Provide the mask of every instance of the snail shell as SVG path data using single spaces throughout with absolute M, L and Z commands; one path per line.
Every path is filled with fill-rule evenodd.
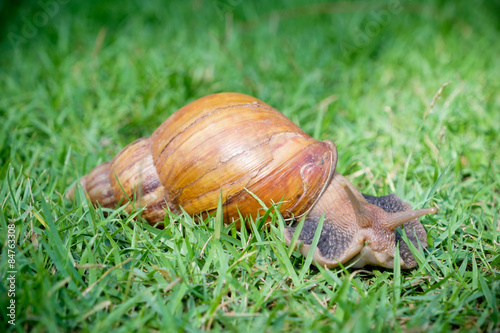
M 163 221 L 167 209 L 180 213 L 180 207 L 189 214 L 209 214 L 215 212 L 221 192 L 225 224 L 235 220 L 239 228 L 240 216 L 256 217 L 263 208 L 276 204 L 283 216 L 292 219 L 307 214 L 306 224 L 299 238 L 302 242 L 299 249 L 306 255 L 319 217 L 326 212 L 323 234 L 328 237 L 316 248 L 315 263 L 331 268 L 364 253 L 367 260 L 361 260 L 362 264 L 392 265 L 390 255 L 394 256 L 395 228 L 404 223 L 410 223 L 415 233 L 415 244 L 425 244 L 425 231 L 418 220 L 418 216 L 435 212 L 434 210 L 414 211 L 393 194 L 390 201 L 362 195 L 344 178 L 336 173 L 337 149 L 331 141 L 319 141 L 312 138 L 281 113 L 267 104 L 253 97 L 236 93 L 222 93 L 203 97 L 183 107 L 162 123 L 150 137 L 140 139 L 128 145 L 112 161 L 101 164 L 79 181 L 93 203 L 106 207 L 115 207 L 120 203 L 128 203 L 127 210 L 145 206 L 142 216 L 152 224 Z M 377 240 L 390 237 L 389 257 L 377 247 L 365 247 L 369 234 L 368 230 L 378 235 Z M 289 226 L 285 234 L 286 242 L 290 243 L 295 228 Z M 393 212 L 383 206 L 400 207 Z M 386 228 L 386 234 L 378 234 L 379 228 Z M 385 254 L 373 259 L 373 252 Z M 67 196 L 74 198 L 74 187 Z M 330 250 L 342 246 L 341 250 Z M 405 266 L 415 265 L 414 261 Z
M 239 219 L 239 215 L 255 217 L 262 207 L 253 195 L 269 206 L 280 203 L 282 215 L 287 218 L 303 215 L 320 196 L 334 173 L 337 157 L 336 148 L 331 141 L 320 142 L 312 138 L 281 113 L 267 104 L 250 96 L 234 93 L 223 93 L 203 97 L 183 107 L 170 117 L 149 137 L 140 139 L 127 146 L 110 162 L 102 164 L 81 180 L 93 203 L 108 207 L 115 207 L 118 202 L 125 202 L 134 198 L 138 207 L 147 206 L 143 216 L 149 223 L 163 222 L 167 205 L 175 212 L 181 206 L 188 214 L 211 213 L 216 209 L 219 196 L 222 190 L 224 218 L 226 222 Z

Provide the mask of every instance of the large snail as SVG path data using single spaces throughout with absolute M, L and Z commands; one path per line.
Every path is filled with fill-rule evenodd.
M 79 181 L 92 203 L 107 207 L 116 207 L 119 203 L 134 202 L 136 207 L 145 207 L 142 216 L 152 224 L 163 221 L 167 208 L 178 213 L 180 206 L 191 215 L 215 212 L 221 192 L 225 224 L 234 221 L 240 226 L 240 216 L 256 216 L 264 204 L 270 206 L 275 203 L 284 217 L 295 221 L 285 229 L 284 239 L 289 246 L 299 217 L 306 216 L 297 244 L 301 253 L 307 255 L 320 219 L 324 214 L 324 222 L 319 241 L 313 257 L 315 264 L 330 268 L 346 263 L 352 263 L 354 268 L 372 265 L 393 268 L 396 247 L 399 242 L 401 268 L 413 268 L 416 262 L 408 246 L 396 229 L 402 225 L 410 241 L 418 248 L 427 248 L 426 232 L 417 217 L 437 212 L 436 208 L 414 210 L 394 194 L 378 197 L 362 194 L 340 174 L 336 173 L 337 149 L 331 141 L 317 141 L 309 136 L 281 113 L 265 103 L 253 97 L 237 93 L 220 93 L 201 98 L 183 107 L 162 123 L 150 137 L 140 139 L 128 145 L 112 160 L 98 166 Z M 68 197 L 74 198 L 74 187 L 68 192 Z

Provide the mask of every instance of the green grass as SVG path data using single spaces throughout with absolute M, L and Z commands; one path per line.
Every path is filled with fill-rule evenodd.
M 308 1 L 249 2 L 223 0 L 193 1 L 188 4 L 134 1 L 104 4 L 94 1 L 60 3 L 30 34 L 26 26 L 42 18 L 40 4 L 29 0 L 14 9 L 3 2 L 0 46 L 0 238 L 2 246 L 0 262 L 0 293 L 1 323 L 11 331 L 182 331 L 195 332 L 201 330 L 255 332 L 288 331 L 360 332 L 369 331 L 391 332 L 500 331 L 499 227 L 500 145 L 500 34 L 498 1 L 404 3 L 393 8 L 390 3 L 330 3 L 310 5 Z M 276 107 L 318 140 L 333 139 L 340 153 L 338 169 L 367 194 L 382 195 L 393 191 L 416 207 L 437 205 L 440 214 L 421 218 L 429 234 L 429 250 L 419 257 L 419 267 L 409 271 L 372 268 L 323 270 L 312 267 L 296 252 L 290 253 L 282 241 L 284 221 L 271 213 L 273 225 L 267 229 L 257 220 L 254 229 L 238 231 L 230 226 L 220 228 L 220 237 L 210 237 L 219 228 L 216 217 L 197 225 L 190 216 L 167 216 L 168 227 L 160 231 L 119 211 L 109 212 L 92 206 L 80 195 L 76 204 L 64 199 L 64 193 L 75 180 L 101 162 L 112 158 L 125 144 L 150 133 L 176 109 L 197 98 L 220 91 L 235 91 L 253 95 Z M 15 224 L 16 326 L 6 324 L 9 260 L 8 223 Z

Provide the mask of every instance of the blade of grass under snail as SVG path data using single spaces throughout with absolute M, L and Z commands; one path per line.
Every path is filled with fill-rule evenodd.
M 264 202 L 256 195 L 245 187 L 244 190 L 248 193 L 257 201 L 258 201 L 261 206 L 261 207 L 267 212 L 263 215 L 267 217 L 270 213 L 270 210 Z M 257 230 L 261 230 L 262 227 L 265 222 L 266 219 L 264 218 L 258 218 L 254 221 L 259 223 L 258 224 L 256 227 Z
M 316 250 L 323 227 L 324 219 L 324 214 L 323 214 L 318 222 L 318 225 L 314 235 L 312 243 L 305 261 L 304 262 L 303 266 L 299 274 L 299 280 L 302 280 L 307 272 L 308 271 L 313 259 L 314 251 Z
M 300 281 L 297 274 L 296 270 L 293 266 L 292 261 L 288 255 L 289 247 L 288 250 L 286 244 L 283 239 L 284 232 L 285 222 L 281 214 L 277 211 L 275 215 L 278 221 L 277 225 L 272 223 L 269 225 L 270 229 L 269 236 L 274 241 L 270 241 L 269 244 L 278 259 L 285 267 L 286 272 L 290 277 L 295 286 L 300 285 Z
M 298 276 L 296 272 L 296 270 L 293 266 L 292 262 L 289 257 L 286 249 L 285 248 L 285 243 L 279 240 L 276 242 L 270 242 L 270 244 L 274 252 L 279 259 L 285 266 L 286 271 L 290 276 L 294 285 L 297 286 L 301 284 L 301 281 Z
M 270 215 L 274 210 L 275 208 L 276 207 L 272 206 L 266 210 L 263 216 L 258 219 L 258 223 L 259 222 L 257 226 L 257 230 L 262 230 L 263 227 L 266 222 L 267 222 Z
M 258 214 L 257 215 L 255 218 L 255 221 L 254 218 L 252 216 L 248 216 L 248 219 L 247 217 L 248 224 L 246 225 L 250 226 L 251 232 L 251 236 L 249 237 L 255 238 L 256 242 L 260 243 L 262 240 L 262 238 L 258 230 L 256 223 L 259 221 L 260 217 Z
M 214 232 L 213 237 L 215 239 L 220 239 L 221 230 L 223 222 L 223 218 L 222 201 L 222 190 L 221 188 L 220 193 L 218 200 L 217 210 L 215 218 Z
M 279 230 L 279 234 L 282 235 L 284 234 L 285 226 L 285 221 L 281 213 L 281 208 L 283 197 L 282 200 L 276 204 L 274 202 L 273 205 L 273 210 L 275 214 L 273 216 L 273 220 L 276 220 Z M 272 225 L 274 225 L 273 222 Z
M 401 296 L 401 271 L 400 260 L 399 243 L 396 245 L 394 258 L 393 281 L 393 290 L 395 302 L 395 307 L 399 303 Z
M 410 241 L 408 237 L 405 229 L 401 229 L 401 234 L 403 241 L 407 244 L 410 249 L 410 250 L 418 264 L 418 266 L 425 266 L 426 270 L 430 270 L 429 264 L 428 263 L 423 252 L 417 249 L 417 247 Z M 419 248 L 423 248 L 422 247 L 420 243 L 420 241 L 417 237 L 417 241 L 419 244 Z M 397 251 L 398 256 L 399 255 L 399 251 Z
M 292 237 L 291 243 L 290 243 L 287 254 L 288 258 L 290 258 L 292 254 L 295 249 L 296 244 L 304 225 L 306 216 L 302 217 L 297 226 Z
M 253 234 L 248 235 L 248 231 L 246 227 L 244 228 L 240 228 L 239 232 L 240 234 L 240 243 L 242 248 L 246 248 L 251 239 L 252 236 L 253 238 Z M 247 225 L 247 221 L 245 220 L 238 208 L 238 215 L 241 222 L 242 220 L 242 224 Z

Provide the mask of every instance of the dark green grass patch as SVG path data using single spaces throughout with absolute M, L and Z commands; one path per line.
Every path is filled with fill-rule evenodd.
M 500 331 L 499 227 L 500 143 L 499 17 L 495 2 L 333 2 L 281 1 L 269 3 L 220 0 L 181 2 L 81 2 L 48 0 L 44 2 L 27 1 L 17 6 L 2 4 L 0 55 L 0 301 L 1 325 L 10 331 L 213 331 L 264 332 L 280 331 L 389 332 Z M 417 208 L 435 205 L 440 213 L 421 219 L 428 232 L 429 249 L 417 257 L 418 267 L 410 271 L 373 268 L 323 270 L 310 265 L 310 261 L 284 245 L 282 217 L 270 212 L 270 224 L 258 218 L 247 231 L 221 225 L 220 214 L 196 224 L 192 216 L 167 214 L 165 229 L 158 229 L 137 218 L 138 214 L 92 207 L 80 191 L 75 204 L 63 198 L 70 185 L 101 162 L 111 159 L 124 145 L 150 133 L 175 110 L 198 97 L 222 91 L 235 91 L 253 95 L 277 108 L 318 140 L 332 139 L 340 150 L 337 170 L 370 195 L 397 194 Z M 9 303 L 15 299 L 15 326 L 8 323 Z M 15 275 L 14 294 L 9 283 Z

